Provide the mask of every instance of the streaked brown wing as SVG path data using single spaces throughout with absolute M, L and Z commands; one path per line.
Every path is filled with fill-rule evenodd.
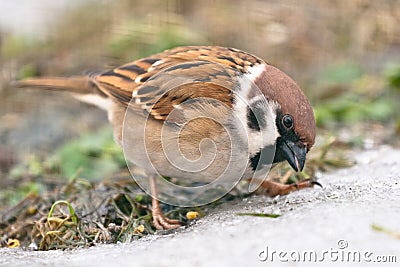
M 231 48 L 211 46 L 188 46 L 175 48 L 143 59 L 137 60 L 94 77 L 95 82 L 103 92 L 124 105 L 131 103 L 132 108 L 145 110 L 156 119 L 164 120 L 175 106 L 189 99 L 204 97 L 212 98 L 231 106 L 230 92 L 235 85 L 232 76 L 237 72 L 245 73 L 249 67 L 262 62 L 260 59 L 247 53 Z

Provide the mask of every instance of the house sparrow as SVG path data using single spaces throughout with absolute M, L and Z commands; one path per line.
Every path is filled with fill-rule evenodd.
M 115 140 L 122 146 L 127 160 L 145 172 L 149 182 L 143 186 L 150 191 L 153 200 L 152 205 L 153 223 L 157 229 L 167 229 L 179 227 L 180 222 L 166 218 L 162 213 L 158 200 L 158 177 L 170 177 L 198 182 L 210 183 L 218 177 L 224 182 L 235 182 L 247 177 L 265 178 L 269 168 L 275 164 L 286 160 L 295 171 L 302 171 L 306 160 L 306 154 L 314 144 L 316 128 L 313 111 L 307 98 L 295 82 L 283 72 L 251 54 L 232 48 L 212 46 L 188 46 L 174 48 L 121 66 L 109 71 L 66 78 L 48 77 L 28 79 L 16 82 L 17 87 L 34 87 L 66 91 L 82 101 L 94 104 L 106 110 L 113 127 Z M 259 184 L 269 195 L 287 194 L 292 191 L 312 186 L 317 183 L 309 180 L 290 185 L 284 185 L 261 179 Z M 205 204 L 197 202 L 195 197 L 188 205 Z

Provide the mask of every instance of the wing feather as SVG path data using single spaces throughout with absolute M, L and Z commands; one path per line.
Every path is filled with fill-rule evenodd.
M 234 76 L 246 73 L 248 68 L 258 64 L 263 63 L 261 59 L 237 49 L 213 46 L 188 46 L 174 48 L 152 56 L 131 62 L 107 72 L 94 76 L 93 80 L 102 92 L 119 102 L 134 109 L 142 110 L 158 120 L 166 120 L 172 110 L 186 101 L 201 98 L 212 98 L 226 105 L 231 106 L 233 100 L 231 96 L 232 90 L 236 87 Z

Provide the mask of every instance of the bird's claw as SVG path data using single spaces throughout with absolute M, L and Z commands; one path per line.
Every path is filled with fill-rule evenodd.
M 322 184 L 317 181 L 312 179 L 311 183 L 313 184 L 311 185 L 316 185 L 320 187 L 321 188 L 323 188 Z
M 261 183 L 260 190 L 258 190 L 258 193 L 263 194 L 265 194 L 269 196 L 274 197 L 278 195 L 285 195 L 290 193 L 294 191 L 300 190 L 306 188 L 311 188 L 315 185 L 319 186 L 319 187 L 323 188 L 321 184 L 319 182 L 312 178 L 308 179 L 307 179 L 291 184 L 282 184 L 268 180 L 267 180 Z
M 173 229 L 177 228 L 181 226 L 181 222 L 179 220 L 175 220 L 167 218 L 161 214 L 157 213 L 153 214 L 153 223 L 156 229 L 159 230 L 164 230 Z

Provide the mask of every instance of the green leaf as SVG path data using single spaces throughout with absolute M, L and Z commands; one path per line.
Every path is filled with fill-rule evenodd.
M 72 222 L 76 224 L 78 223 L 78 219 L 75 213 L 75 211 L 72 206 L 68 201 L 64 200 L 61 200 L 54 202 L 48 214 L 48 218 L 51 218 L 54 212 L 54 210 L 57 205 L 64 204 L 68 206 L 68 207 Z
M 262 217 L 273 218 L 277 218 L 281 216 L 282 215 L 277 214 L 263 213 L 236 213 L 236 215 L 241 216 L 247 216 Z

